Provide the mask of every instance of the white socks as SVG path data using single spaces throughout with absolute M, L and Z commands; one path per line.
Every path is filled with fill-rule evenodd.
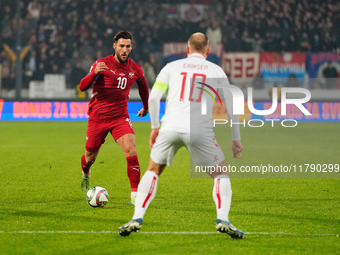
M 135 210 L 134 214 L 132 218 L 134 219 L 143 218 L 147 209 L 151 202 L 154 198 L 156 194 L 157 184 L 159 178 L 157 174 L 151 171 L 146 171 L 141 180 L 138 187 L 137 195 L 135 205 Z M 216 205 L 217 215 L 217 219 L 225 221 L 229 221 L 228 217 L 230 209 L 232 193 L 230 180 L 227 175 L 222 174 L 215 177 L 214 179 L 213 198 Z
M 216 205 L 217 213 L 217 219 L 219 219 L 225 221 L 229 221 L 228 218 L 229 213 L 230 209 L 232 193 L 230 180 L 228 176 L 222 174 L 217 176 L 214 179 L 213 198 Z
M 135 210 L 134 214 L 132 218 L 133 219 L 143 218 L 146 211 L 149 205 L 154 198 L 156 194 L 157 184 L 158 180 L 158 176 L 155 172 L 151 171 L 146 171 L 146 172 L 143 176 L 138 186 L 137 196 L 136 199 L 135 206 Z

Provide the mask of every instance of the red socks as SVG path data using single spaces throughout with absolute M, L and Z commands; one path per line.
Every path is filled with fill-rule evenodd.
M 86 162 L 85 155 L 84 153 L 81 158 L 81 166 L 84 173 L 87 174 L 90 172 L 90 168 L 93 163 L 90 163 Z
M 140 167 L 137 155 L 129 157 L 126 158 L 127 162 L 127 174 L 130 181 L 131 189 L 132 192 L 137 192 L 138 185 L 140 181 Z
M 138 185 L 140 181 L 140 167 L 137 155 L 136 155 L 134 156 L 133 156 L 126 158 L 127 162 L 127 174 L 130 181 L 131 191 L 133 192 L 137 192 Z M 84 153 L 81 158 L 81 166 L 84 173 L 87 174 L 90 172 L 90 168 L 93 163 L 87 162 L 86 163 L 85 155 Z

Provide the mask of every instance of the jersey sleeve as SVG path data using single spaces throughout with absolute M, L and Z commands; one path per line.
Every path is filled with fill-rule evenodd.
M 218 88 L 218 94 L 223 96 L 227 114 L 230 120 L 234 123 L 231 127 L 232 135 L 232 140 L 235 141 L 241 141 L 240 128 L 238 124 L 235 123 L 240 123 L 239 122 L 239 116 L 233 114 L 233 97 L 229 89 L 224 89 L 220 88 L 219 90 Z M 221 70 L 222 70 L 221 76 L 224 78 L 221 78 L 221 82 L 223 86 L 228 87 L 226 86 L 231 86 L 228 79 L 222 68 Z
M 160 101 L 163 95 L 163 92 L 154 86 L 152 90 L 151 91 L 149 99 L 150 114 L 151 126 L 152 129 L 161 127 L 160 126 L 159 117 L 160 105 Z
M 143 104 L 143 108 L 146 110 L 148 110 L 149 106 L 148 104 L 149 94 L 148 86 L 145 78 L 144 75 L 143 69 L 138 65 L 138 77 L 136 81 L 138 88 L 139 94 L 142 100 Z
M 79 88 L 81 91 L 84 91 L 90 88 L 95 82 L 98 78 L 94 71 L 96 67 L 98 61 L 97 61 L 92 64 L 88 73 L 84 78 L 80 81 Z
M 153 87 L 154 88 L 156 88 L 162 91 L 163 93 L 163 94 L 167 91 L 169 84 L 169 78 L 168 65 L 164 66 L 156 78 L 156 81 Z
M 167 91 L 169 82 L 168 65 L 166 65 L 160 72 L 157 77 L 150 94 L 149 103 L 149 108 L 150 106 L 149 113 L 150 111 L 151 128 L 158 128 L 160 127 L 159 116 L 160 105 L 160 101 L 164 93 Z

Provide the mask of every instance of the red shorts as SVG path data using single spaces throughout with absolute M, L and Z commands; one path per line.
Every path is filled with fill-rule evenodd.
M 130 133 L 134 134 L 133 126 L 130 120 L 129 116 L 125 116 L 117 119 L 93 120 L 89 119 L 88 122 L 86 137 L 85 147 L 87 151 L 98 151 L 104 142 L 109 131 L 115 141 L 120 137 L 126 134 Z

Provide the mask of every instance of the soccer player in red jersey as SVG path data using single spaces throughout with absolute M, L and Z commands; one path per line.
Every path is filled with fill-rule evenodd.
M 128 112 L 128 100 L 131 87 L 136 82 L 138 86 L 139 93 L 143 103 L 143 108 L 139 111 L 137 116 L 142 117 L 146 116 L 148 112 L 148 99 L 149 93 L 147 84 L 141 66 L 136 63 L 129 58 L 132 48 L 132 34 L 127 31 L 120 31 L 115 35 L 113 46 L 115 54 L 97 60 L 91 67 L 90 72 L 80 81 L 79 90 L 84 91 L 93 86 L 92 95 L 88 110 L 89 119 L 86 136 L 85 153 L 81 158 L 82 176 L 81 187 L 85 195 L 90 187 L 90 167 L 95 161 L 101 146 L 105 141 L 106 135 L 110 132 L 113 138 L 123 151 L 127 161 L 127 174 L 129 178 L 131 187 L 131 204 L 134 204 L 137 189 L 140 179 L 140 168 L 138 158 L 136 152 L 136 140 L 134 132 Z

